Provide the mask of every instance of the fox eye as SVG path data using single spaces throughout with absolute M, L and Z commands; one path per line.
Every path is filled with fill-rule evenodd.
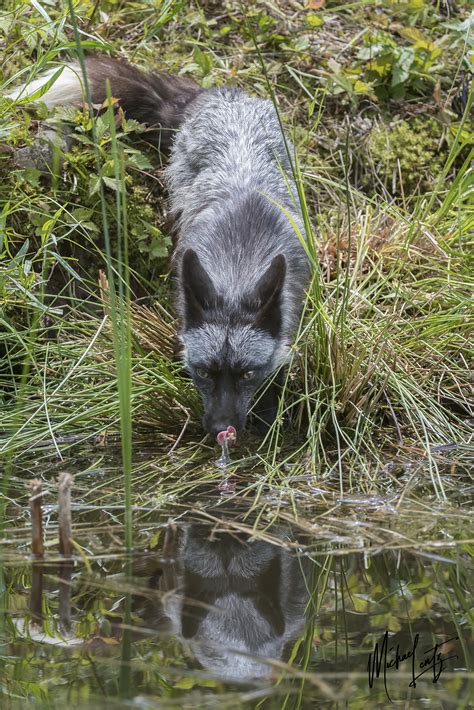
M 196 368 L 196 373 L 199 377 L 203 379 L 207 379 L 210 377 L 210 373 L 209 370 L 202 368 Z
M 255 374 L 255 372 L 254 370 L 250 370 L 245 372 L 241 375 L 241 379 L 245 380 L 249 380 L 253 378 Z

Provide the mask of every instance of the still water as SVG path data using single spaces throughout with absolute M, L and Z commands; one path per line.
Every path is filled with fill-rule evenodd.
M 232 495 L 222 495 L 214 484 L 198 485 L 178 501 L 166 500 L 149 472 L 137 476 L 134 492 L 134 551 L 128 557 L 123 547 L 122 510 L 117 485 L 120 475 L 110 464 L 93 468 L 86 459 L 75 460 L 76 483 L 73 492 L 73 560 L 65 562 L 57 552 L 58 535 L 54 480 L 43 460 L 38 472 L 47 484 L 42 508 L 46 550 L 42 560 L 31 560 L 29 532 L 31 527 L 24 486 L 25 470 L 19 468 L 11 478 L 11 504 L 1 552 L 2 616 L 0 631 L 1 708 L 352 708 L 424 708 L 470 708 L 473 696 L 472 649 L 472 577 L 468 531 L 470 513 L 467 496 L 459 501 L 458 511 L 429 504 L 428 497 L 406 498 L 397 509 L 394 498 L 353 496 L 340 501 L 324 483 L 324 497 L 313 487 L 313 499 L 286 506 L 280 490 L 276 515 L 269 515 L 270 507 L 255 506 L 255 495 L 237 486 Z M 276 493 L 266 490 L 267 502 Z

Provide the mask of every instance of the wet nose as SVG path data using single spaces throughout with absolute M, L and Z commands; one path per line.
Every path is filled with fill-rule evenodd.
M 245 423 L 240 421 L 238 417 L 234 416 L 226 417 L 218 417 L 206 416 L 203 423 L 205 430 L 215 438 L 219 432 L 226 431 L 230 425 L 232 427 L 237 431 L 237 435 L 241 432 Z
M 230 425 L 235 427 L 235 423 L 234 425 L 230 420 L 226 420 L 222 419 L 223 420 L 218 420 L 212 421 L 209 427 L 206 427 L 207 431 L 215 437 L 219 432 L 226 431 Z

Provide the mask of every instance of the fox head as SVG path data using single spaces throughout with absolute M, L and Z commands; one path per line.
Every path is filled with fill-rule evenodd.
M 247 416 L 254 394 L 267 377 L 283 363 L 287 354 L 287 348 L 282 338 L 282 291 L 286 274 L 286 258 L 281 254 L 274 257 L 267 269 L 255 280 L 255 284 L 250 290 L 239 297 L 232 293 L 218 293 L 211 279 L 194 250 L 188 249 L 183 255 L 181 277 L 183 293 L 183 325 L 181 337 L 184 347 L 184 362 L 202 398 L 204 409 L 203 423 L 205 430 L 214 435 L 232 425 L 240 435 L 245 426 Z

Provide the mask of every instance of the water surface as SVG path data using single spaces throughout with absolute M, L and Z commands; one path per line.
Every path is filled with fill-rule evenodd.
M 337 481 L 292 478 L 261 484 L 254 475 L 238 477 L 222 487 L 222 471 L 190 467 L 177 456 L 172 474 L 161 459 L 144 452 L 134 474 L 134 552 L 128 557 L 123 546 L 123 515 L 121 473 L 114 452 L 82 446 L 61 462 L 53 462 L 44 453 L 14 468 L 9 483 L 9 507 L 1 550 L 3 588 L 0 663 L 2 707 L 147 708 L 386 708 L 392 700 L 396 707 L 469 708 L 472 698 L 472 593 L 470 504 L 473 492 L 468 468 L 446 463 L 441 476 L 456 478 L 457 497 L 447 506 L 429 494 L 424 466 L 402 468 L 395 478 L 404 484 L 370 494 L 354 491 L 341 496 Z M 57 552 L 57 473 L 66 469 L 76 474 L 73 492 L 74 559 L 65 562 Z M 46 553 L 42 562 L 30 559 L 30 515 L 24 481 L 34 476 L 42 478 Z M 375 644 L 383 657 L 379 679 L 373 663 Z M 413 488 L 408 493 L 403 476 L 411 479 Z

